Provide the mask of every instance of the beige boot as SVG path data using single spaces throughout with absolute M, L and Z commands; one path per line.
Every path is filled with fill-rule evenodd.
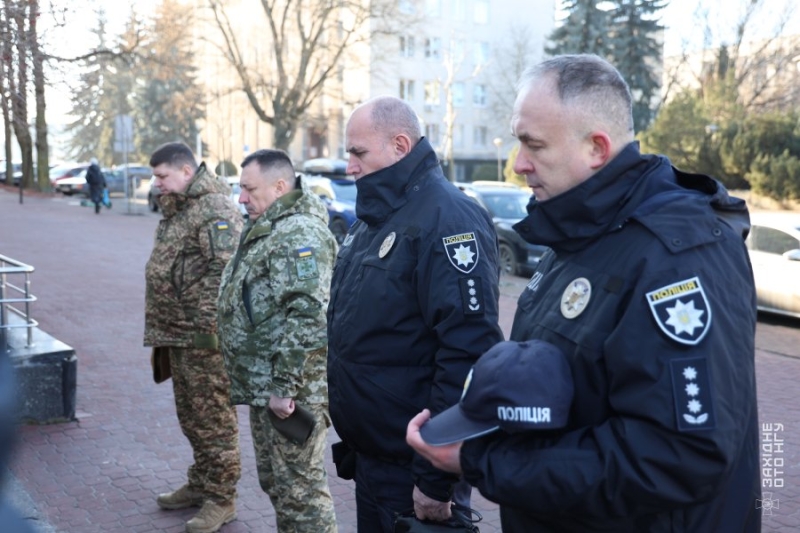
M 198 507 L 202 505 L 204 499 L 202 494 L 192 491 L 187 484 L 172 492 L 160 494 L 157 498 L 157 503 L 161 508 L 170 510 L 175 509 L 181 509 L 189 507 Z
M 217 503 L 207 499 L 196 516 L 186 523 L 186 533 L 213 533 L 218 531 L 223 525 L 235 520 L 237 516 L 234 500 L 224 503 Z

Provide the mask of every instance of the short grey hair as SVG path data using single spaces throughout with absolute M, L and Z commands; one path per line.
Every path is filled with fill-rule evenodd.
M 629 87 L 617 69 L 607 61 L 594 54 L 574 54 L 557 56 L 526 69 L 517 84 L 518 98 L 522 98 L 534 83 L 543 79 L 552 79 L 557 94 L 561 102 L 567 106 L 579 110 L 593 121 L 598 121 L 621 139 L 628 138 L 632 139 L 634 130 L 632 112 L 632 100 Z
M 420 123 L 416 113 L 406 102 L 398 98 L 390 96 L 379 96 L 364 103 L 372 106 L 370 113 L 371 124 L 374 131 L 385 134 L 389 137 L 402 133 L 407 135 L 414 145 L 422 138 Z

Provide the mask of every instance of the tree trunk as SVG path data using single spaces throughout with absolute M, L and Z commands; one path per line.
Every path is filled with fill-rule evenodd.
M 4 144 L 6 183 L 11 184 L 13 175 L 12 146 L 12 135 L 11 114 L 9 98 L 10 90 L 9 86 L 14 74 L 12 56 L 13 51 L 11 37 L 11 30 L 10 11 L 6 0 L 3 6 L 3 12 L 0 18 L 0 37 L 2 40 L 2 61 L 0 61 L 0 106 L 2 109 L 4 132 Z
M 25 14 L 26 2 L 18 2 L 14 8 L 13 17 L 17 39 L 17 61 L 18 65 L 16 87 L 10 87 L 11 92 L 13 115 L 13 125 L 20 149 L 22 162 L 22 180 L 20 186 L 29 187 L 33 184 L 33 159 L 32 140 L 29 129 L 27 114 L 27 95 L 28 81 L 27 58 L 26 19 Z
M 39 47 L 36 23 L 39 13 L 39 5 L 38 0 L 30 0 L 29 25 L 29 42 L 33 68 L 36 105 L 36 131 L 37 183 L 39 191 L 50 191 L 51 185 L 49 178 L 49 149 L 47 135 L 48 131 L 45 113 L 46 109 L 45 94 L 45 79 L 43 67 L 43 59 Z

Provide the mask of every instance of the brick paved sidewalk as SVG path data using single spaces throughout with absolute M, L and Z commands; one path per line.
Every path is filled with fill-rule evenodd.
M 141 216 L 125 214 L 124 202 L 115 201 L 114 208 L 99 215 L 71 200 L 56 196 L 27 197 L 20 207 L 15 191 L 0 188 L 0 253 L 34 266 L 31 291 L 39 298 L 32 309 L 43 330 L 76 349 L 78 356 L 77 422 L 55 425 L 22 427 L 11 471 L 21 492 L 32 501 L 42 519 L 54 533 L 180 532 L 193 511 L 162 511 L 155 505 L 156 494 L 181 485 L 191 451 L 180 431 L 175 415 L 171 387 L 167 384 L 155 385 L 150 378 L 149 351 L 142 346 L 145 267 L 159 215 L 148 214 L 140 205 Z M 797 393 L 800 376 L 800 360 L 760 351 L 757 356 L 761 422 L 783 425 L 783 487 L 774 489 L 772 497 L 780 506 L 764 519 L 764 531 L 785 532 L 800 530 L 800 456 L 800 404 Z M 239 409 L 243 473 L 239 485 L 238 520 L 222 528 L 222 533 L 274 531 L 274 511 L 258 485 L 245 407 Z M 337 478 L 328 457 L 330 481 L 341 533 L 355 533 L 355 505 L 352 483 Z M 525 282 L 517 278 L 506 278 L 501 288 L 501 325 L 508 334 L 516 300 Z M 497 507 L 474 492 L 474 504 L 484 515 L 481 533 L 500 532 Z
M 27 197 L 20 207 L 15 191 L 0 190 L 0 253 L 34 266 L 31 291 L 39 298 L 32 309 L 43 330 L 76 349 L 78 357 L 77 419 L 74 423 L 22 427 L 11 470 L 18 484 L 31 497 L 42 519 L 48 522 L 56 533 L 180 532 L 196 510 L 162 511 L 154 503 L 157 494 L 182 485 L 192 452 L 177 423 L 170 383 L 155 385 L 150 376 L 149 350 L 142 346 L 144 295 L 144 270 L 159 217 L 136 205 L 139 215 L 128 215 L 123 201 L 115 199 L 114 207 L 95 216 L 93 209 L 79 207 L 79 200 L 55 196 Z M 274 531 L 274 510 L 258 484 L 246 407 L 238 407 L 243 471 L 238 487 L 238 520 L 222 528 L 223 533 Z M 355 533 L 355 507 L 353 483 L 337 478 L 328 455 L 328 469 L 341 533 Z M 475 493 L 474 504 L 484 515 L 481 532 L 500 531 L 497 507 Z M 338 440 L 332 430 L 328 441 Z

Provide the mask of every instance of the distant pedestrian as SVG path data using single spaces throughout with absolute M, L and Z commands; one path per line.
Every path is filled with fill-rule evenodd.
M 145 345 L 154 347 L 154 354 L 167 352 L 172 376 L 177 415 L 182 430 L 192 446 L 194 462 L 188 469 L 188 482 L 174 492 L 158 495 L 157 504 L 164 509 L 177 509 L 203 505 L 197 515 L 186 523 L 188 533 L 212 533 L 236 518 L 235 495 L 241 468 L 236 410 L 230 402 L 230 383 L 218 345 L 217 332 L 217 298 L 222 271 L 234 252 L 244 220 L 229 198 L 229 186 L 206 171 L 205 163 L 198 166 L 190 148 L 182 143 L 168 143 L 156 149 L 150 160 L 156 185 L 161 193 L 160 202 L 163 216 L 156 233 L 156 241 L 146 269 Z
M 260 150 L 246 157 L 242 164 L 240 202 L 246 206 L 249 217 L 238 251 L 223 273 L 218 304 L 220 344 L 231 381 L 232 403 L 249 405 L 251 430 L 260 485 L 273 502 L 278 533 L 333 533 L 337 531 L 333 501 L 329 491 L 324 459 L 327 431 L 329 424 L 326 364 L 327 346 L 326 313 L 337 244 L 327 225 L 326 205 L 297 178 L 287 153 L 277 150 Z M 305 413 L 309 422 L 305 431 L 292 441 L 291 435 L 281 434 L 278 419 L 290 424 Z
M 98 161 L 95 157 L 90 160 L 90 165 L 87 169 L 85 178 L 90 190 L 90 199 L 95 205 L 95 213 L 99 215 L 103 201 L 103 196 L 106 185 L 105 177 L 99 166 Z

